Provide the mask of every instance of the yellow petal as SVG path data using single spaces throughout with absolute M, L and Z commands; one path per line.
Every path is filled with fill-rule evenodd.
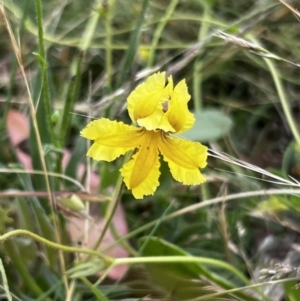
M 187 169 L 182 167 L 171 161 L 166 160 L 170 169 L 170 171 L 174 179 L 179 182 L 185 185 L 198 185 L 204 183 L 206 180 L 204 176 L 203 176 L 198 168 L 196 169 Z
M 132 126 L 126 125 L 122 122 L 112 121 L 105 118 L 104 118 L 90 122 L 81 132 L 81 136 L 91 140 L 95 140 L 90 148 L 87 153 L 87 155 L 95 160 L 100 160 L 111 161 L 124 154 L 128 151 L 136 148 L 140 145 L 142 140 L 143 130 Z
M 155 130 L 158 124 L 163 116 L 162 103 L 168 100 L 168 94 L 165 88 L 165 72 L 160 73 L 160 72 L 149 76 L 145 83 L 140 84 L 129 96 L 128 99 L 128 111 L 131 118 L 133 122 L 137 123 L 148 130 Z
M 174 132 L 179 133 L 184 132 L 193 126 L 195 119 L 193 114 L 189 110 L 187 104 L 190 98 L 185 80 L 181 80 L 176 86 L 173 91 L 170 92 L 171 98 L 168 104 L 168 109 L 164 116 L 164 117 L 158 127 L 166 132 Z M 169 82 L 173 79 L 169 78 Z M 175 129 L 172 131 L 171 129 Z
M 157 139 L 159 136 L 159 132 L 145 132 L 143 139 L 142 145 L 137 153 L 133 155 L 132 159 L 121 168 L 120 170 L 127 188 L 132 190 L 134 197 L 138 199 L 143 198 L 144 195 L 153 195 L 159 184 L 158 180 L 160 175 L 159 168 L 160 167 L 159 156 L 157 145 Z
M 143 127 L 147 130 L 149 131 L 156 130 L 161 122 L 161 121 L 164 116 L 164 111 L 163 113 L 161 104 L 158 104 L 157 108 L 155 110 L 150 116 L 140 119 L 137 120 L 137 124 L 141 127 Z
M 204 176 L 200 173 L 199 168 L 204 168 L 207 163 L 207 147 L 203 146 L 201 143 L 189 141 L 168 136 L 162 132 L 161 139 L 159 140 L 158 145 L 160 151 L 163 155 L 164 159 L 168 164 L 172 175 L 174 179 L 186 185 L 195 185 L 203 183 L 205 180 Z

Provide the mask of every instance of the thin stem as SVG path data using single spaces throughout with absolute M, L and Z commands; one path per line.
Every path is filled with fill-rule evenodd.
M 73 296 L 76 285 L 76 281 L 77 283 L 76 279 L 72 279 L 70 282 L 70 284 L 68 290 L 66 292 L 66 296 L 65 301 L 72 301 Z
M 166 11 L 164 16 L 161 19 L 154 33 L 153 38 L 151 45 L 150 51 L 149 52 L 149 56 L 148 60 L 147 65 L 148 68 L 152 67 L 154 61 L 155 53 L 157 46 L 163 30 L 167 23 L 171 17 L 179 1 L 180 0 L 172 0 Z
M 272 189 L 268 190 L 251 191 L 228 195 L 215 198 L 195 204 L 191 205 L 172 213 L 160 218 L 160 223 L 188 213 L 193 212 L 193 213 L 202 208 L 223 202 L 233 200 L 252 197 L 259 196 L 277 195 L 292 194 L 300 194 L 300 189 L 287 189 L 275 190 Z M 156 225 L 156 224 L 159 219 L 151 222 L 123 236 L 117 241 L 116 241 L 101 251 L 104 252 L 118 244 L 123 240 L 126 240 Z
M 268 67 L 270 71 L 277 91 L 283 110 L 287 120 L 287 122 L 290 128 L 298 147 L 300 147 L 300 135 L 298 130 L 297 125 L 291 113 L 289 102 L 286 96 L 282 83 L 278 74 L 278 72 L 274 64 L 271 60 L 267 58 L 263 58 Z M 251 40 L 257 44 L 260 45 L 256 39 L 252 37 Z
M 6 28 L 10 37 L 13 49 L 16 56 L 22 77 L 23 78 L 28 96 L 28 104 L 32 121 L 33 126 L 37 141 L 39 156 L 41 161 L 42 169 L 42 174 L 44 175 L 49 202 L 50 204 L 51 212 L 53 219 L 56 240 L 59 242 L 60 238 L 59 236 L 57 216 L 55 214 L 53 197 L 51 193 L 50 183 L 44 153 L 41 137 L 37 120 L 35 107 L 33 102 L 31 93 L 25 72 L 20 49 L 17 43 L 9 22 L 5 14 L 4 9 L 2 5 L 0 5 L 0 12 L 1 18 L 4 22 Z M 67 279 L 64 273 L 65 269 L 65 266 L 63 254 L 59 251 L 59 257 L 61 269 L 64 275 L 63 277 L 65 286 L 67 287 Z M 38 0 L 35 1 L 39 2 Z
M 8 87 L 7 94 L 4 106 L 3 113 L 3 115 L 2 126 L 5 131 L 5 125 L 9 108 L 10 102 L 12 98 L 13 94 L 13 89 L 15 86 L 15 77 L 18 66 L 17 60 L 15 57 L 10 68 L 10 74 Z M 25 27 L 25 22 L 27 18 L 28 8 L 28 1 L 24 1 L 23 3 L 21 21 L 20 19 L 19 36 L 19 41 L 21 41 L 24 33 Z
M 262 286 L 279 284 L 289 282 L 295 281 L 299 281 L 299 277 L 294 277 L 292 278 L 284 279 L 268 281 L 264 282 L 257 283 L 241 287 L 230 289 L 215 293 L 205 295 L 205 296 L 198 297 L 193 299 L 189 299 L 189 301 L 211 300 L 215 300 L 211 298 L 213 298 L 218 297 L 224 295 L 230 294 L 246 290 L 262 287 Z
M 0 168 L 0 172 L 3 173 L 18 173 L 27 174 L 46 175 L 45 171 L 31 170 L 18 169 L 18 168 L 13 169 L 4 168 Z M 48 172 L 47 174 L 48 178 L 50 176 L 60 178 L 68 181 L 76 186 L 77 186 L 78 189 L 82 191 L 85 191 L 85 189 L 82 185 L 81 183 L 74 179 L 63 174 L 51 172 Z M 50 190 L 50 194 L 52 194 L 51 192 Z
M 171 209 L 174 205 L 174 202 L 171 202 L 167 208 L 163 213 L 163 214 L 157 221 L 157 222 L 151 231 L 149 235 L 146 236 L 145 240 L 141 246 L 138 252 L 139 255 L 143 254 L 143 252 L 148 243 L 152 236 L 154 236 L 154 235 L 156 231 L 160 225 L 162 220 L 167 214 Z
M 97 250 L 101 244 L 108 229 L 118 206 L 120 202 L 124 186 L 123 180 L 121 176 L 119 176 L 116 184 L 113 199 L 110 203 L 110 205 L 107 210 L 106 213 L 105 220 L 105 224 L 100 236 L 94 249 Z
M 90 186 L 92 170 L 91 169 L 91 159 L 90 161 L 88 157 L 86 157 L 86 168 L 85 172 L 86 172 L 85 184 L 85 188 L 88 193 L 90 193 L 91 188 Z M 90 220 L 89 218 L 86 218 L 84 222 L 84 230 L 83 241 L 87 246 L 88 244 L 89 238 Z M 87 102 L 89 110 L 88 113 L 87 122 L 90 122 L 91 110 L 90 111 L 91 105 L 91 94 L 92 96 L 91 87 L 91 74 L 89 74 L 89 83 L 88 88 L 89 86 L 87 97 Z M 88 216 L 90 213 L 90 204 L 89 202 L 85 202 L 85 214 Z M 86 140 L 86 146 L 88 150 L 90 147 L 91 142 L 88 140 Z
M 63 252 L 76 253 L 81 253 L 99 257 L 100 258 L 107 264 L 105 265 L 110 265 L 113 261 L 113 259 L 105 256 L 101 253 L 90 249 L 74 247 L 67 246 L 53 242 L 42 237 L 34 233 L 27 230 L 19 229 L 17 229 L 4 234 L 0 236 L 0 242 L 4 242 L 9 239 L 15 236 L 21 236 L 19 235 L 27 236 L 31 237 L 31 238 L 52 248 L 63 251 Z
M 98 12 L 93 9 L 90 16 L 86 27 L 81 40 L 80 47 L 81 51 L 86 52 L 87 49 L 89 49 L 91 43 L 95 33 L 96 27 L 98 23 L 100 15 Z
M 103 228 L 102 232 L 94 248 L 96 250 L 98 249 L 101 244 L 108 229 L 109 228 L 112 221 L 114 215 L 120 203 L 124 187 L 124 184 L 123 179 L 121 175 L 119 175 L 115 188 L 113 197 L 106 211 L 105 220 L 105 224 Z M 124 158 L 124 165 L 132 155 L 132 152 L 128 152 Z M 130 247 L 130 253 L 133 251 Z M 126 242 L 125 244 L 125 249 L 126 247 Z
M 121 243 L 122 248 L 123 248 L 132 256 L 136 256 L 138 253 L 128 242 L 123 240 Z M 115 240 L 119 240 L 120 236 L 116 229 L 116 228 L 113 223 L 110 223 L 110 224 L 109 228 Z
M 118 265 L 129 264 L 151 264 L 156 263 L 165 264 L 172 263 L 176 264 L 181 263 L 194 263 L 204 265 L 208 265 L 227 270 L 233 274 L 246 284 L 250 285 L 250 280 L 246 277 L 238 270 L 233 266 L 223 261 L 215 259 L 203 257 L 189 256 L 150 256 L 148 257 L 122 258 L 115 259 L 113 263 L 109 268 L 110 269 Z M 242 294 L 244 300 L 252 301 L 257 300 L 250 296 Z M 228 282 L 222 282 L 223 286 L 226 287 L 229 285 L 233 286 Z M 270 299 L 266 298 L 266 300 L 271 301 Z M 260 295 L 264 296 L 258 292 Z M 103 280 L 103 277 L 100 278 Z
M 239 271 L 235 268 L 229 264 L 223 261 L 215 259 L 202 257 L 186 256 L 150 256 L 146 257 L 122 258 L 116 258 L 112 264 L 112 267 L 119 265 L 128 264 L 138 264 L 157 263 L 161 263 L 165 264 L 170 263 L 195 263 L 207 265 L 211 265 L 216 267 L 225 269 L 230 272 L 236 276 L 246 284 L 250 284 L 250 281 Z
M 296 122 L 295 121 L 291 113 L 289 102 L 287 98 L 281 81 L 276 68 L 274 64 L 271 60 L 264 58 L 264 60 L 268 66 L 272 75 L 278 94 L 283 110 L 290 128 L 298 147 L 300 147 L 300 137 Z
M 97 300 L 102 301 L 109 301 L 103 293 L 102 295 L 102 292 L 86 278 L 84 277 L 80 278 L 80 280 L 89 288 L 90 292 L 94 294 L 97 299 Z
M 112 218 L 116 210 L 116 208 L 119 203 L 121 199 L 122 193 L 124 188 L 124 184 L 123 179 L 121 175 L 119 175 L 116 184 L 113 197 L 113 201 L 110 204 L 110 206 L 106 212 L 105 218 L 108 222 Z M 126 156 L 124 160 L 124 162 L 126 162 L 128 156 Z

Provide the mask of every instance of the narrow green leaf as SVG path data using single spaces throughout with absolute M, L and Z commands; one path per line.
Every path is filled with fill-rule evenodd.
M 223 290 L 237 288 L 234 284 L 230 282 L 206 268 L 195 263 L 179 263 L 157 264 L 150 263 L 145 265 L 152 281 L 158 284 L 178 298 L 178 300 L 185 300 L 213 293 L 220 290 L 211 286 L 212 282 L 218 287 L 225 289 Z M 142 256 L 192 256 L 180 248 L 159 238 L 153 237 L 149 238 L 142 238 L 141 243 L 147 239 L 147 243 L 142 252 Z M 232 294 L 231 295 L 231 300 L 238 300 L 257 301 L 257 299 L 242 292 L 237 292 Z M 207 299 L 212 301 L 216 299 Z

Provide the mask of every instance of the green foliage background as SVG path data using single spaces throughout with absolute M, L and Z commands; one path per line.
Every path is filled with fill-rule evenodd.
M 299 17 L 280 1 L 185 0 L 157 1 L 153 0 L 125 1 L 108 0 L 80 1 L 4 0 L 1 5 L 0 75 L 0 129 L 1 133 L 0 156 L 0 234 L 17 229 L 25 229 L 49 241 L 72 247 L 66 226 L 70 215 L 78 213 L 71 203 L 78 197 L 83 201 L 85 213 L 95 210 L 108 221 L 107 226 L 113 228 L 108 217 L 114 212 L 113 205 L 121 201 L 129 227 L 128 235 L 120 238 L 115 232 L 115 243 L 130 253 L 128 273 L 116 281 L 96 275 L 99 270 L 109 271 L 105 259 L 92 257 L 82 260 L 73 252 L 63 252 L 36 238 L 25 235 L 0 240 L 1 282 L 0 291 L 7 300 L 175 300 L 299 300 L 300 293 L 296 286 L 299 262 L 297 253 L 299 242 L 299 122 Z M 208 167 L 204 171 L 208 183 L 198 187 L 185 187 L 173 181 L 166 166 L 162 161 L 160 187 L 154 195 L 137 202 L 126 189 L 118 199 L 120 185 L 119 170 L 124 158 L 112 163 L 86 161 L 87 144 L 78 134 L 90 119 L 103 117 L 130 122 L 126 109 L 126 98 L 135 86 L 155 71 L 165 71 L 173 76 L 175 82 L 185 78 L 192 98 L 190 106 L 196 117 L 196 126 L 183 137 L 200 141 L 211 148 Z M 31 134 L 15 146 L 8 130 L 8 116 L 13 109 L 28 117 Z M 88 170 L 94 170 L 101 178 L 98 192 L 89 195 Z M 21 150 L 32 159 L 32 172 L 20 164 L 16 150 Z M 72 154 L 68 165 L 64 168 L 62 162 L 64 148 Z M 81 178 L 77 179 L 77 170 L 81 163 L 87 168 Z M 67 199 L 64 205 L 55 203 L 62 194 Z M 270 283 L 261 285 L 260 271 Z M 300 9 L 298 1 L 289 1 L 292 8 Z M 45 178 L 45 171 L 54 175 Z M 17 40 L 14 48 L 12 36 Z M 91 199 L 98 200 L 91 206 Z M 54 199 L 49 201 L 50 191 Z

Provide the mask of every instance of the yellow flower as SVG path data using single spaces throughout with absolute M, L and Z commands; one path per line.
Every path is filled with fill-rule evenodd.
M 102 118 L 91 122 L 81 131 L 81 136 L 94 141 L 87 154 L 91 158 L 98 160 L 112 161 L 131 150 L 137 150 L 130 160 L 120 170 L 127 188 L 131 189 L 135 198 L 141 198 L 145 195 L 152 195 L 159 185 L 160 167 L 159 154 L 163 155 L 163 159 L 167 162 L 174 179 L 186 185 L 196 185 L 205 182 L 205 178 L 198 169 L 206 167 L 207 153 L 207 148 L 199 143 L 177 138 L 172 135 L 181 133 L 192 127 L 195 121 L 194 115 L 188 111 L 188 102 L 190 98 L 185 80 L 178 83 L 174 89 L 171 75 L 168 79 L 169 84 L 165 85 L 165 72 L 154 74 L 136 88 L 128 97 L 128 112 L 131 119 L 137 126 L 127 125 L 122 122 L 112 121 L 106 118 Z

